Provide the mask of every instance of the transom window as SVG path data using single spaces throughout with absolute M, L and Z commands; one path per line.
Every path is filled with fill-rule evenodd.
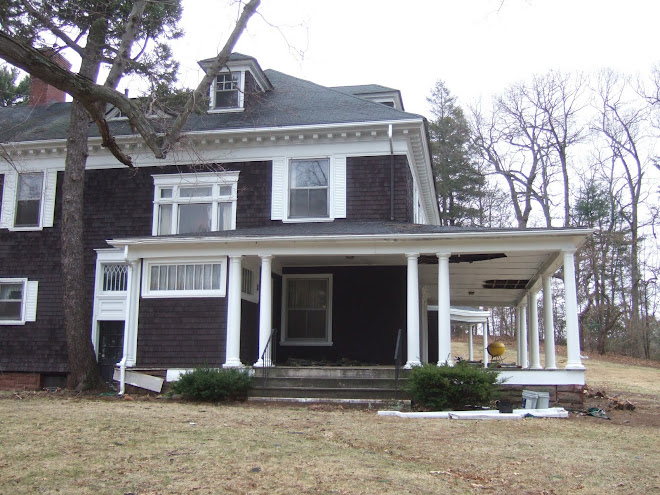
M 328 193 L 329 182 L 328 178 L 329 168 L 329 158 L 317 159 L 291 160 L 289 166 L 289 218 L 329 218 Z
M 153 235 L 184 234 L 194 234 L 235 229 L 236 207 L 238 172 L 220 172 L 207 174 L 163 175 L 154 176 L 155 190 Z
M 14 223 L 14 227 L 39 227 L 41 219 L 41 205 L 43 189 L 44 175 L 42 171 L 38 173 L 18 173 L 18 185 L 16 207 L 16 211 Z
M 145 282 L 143 286 L 143 297 L 191 297 L 224 296 L 226 281 L 226 258 L 220 260 L 205 262 L 146 262 L 144 270 Z
M 231 73 L 222 73 L 218 75 L 215 82 L 214 101 L 213 107 L 217 109 L 231 109 L 241 107 L 241 72 L 235 72 Z
M 103 292 L 121 292 L 127 290 L 128 274 L 128 265 L 124 264 L 103 264 Z
M 283 316 L 284 320 L 283 327 L 282 343 L 292 345 L 331 345 L 331 327 L 332 275 L 289 275 L 284 277 L 284 307 Z

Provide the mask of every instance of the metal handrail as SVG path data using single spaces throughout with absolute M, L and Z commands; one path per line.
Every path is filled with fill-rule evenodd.
M 274 340 L 275 336 L 277 332 L 277 328 L 273 328 L 270 335 L 263 352 L 260 358 L 262 365 L 262 391 L 265 389 L 267 380 L 268 380 L 270 367 L 271 369 L 275 360 L 275 346 L 273 346 L 271 350 L 271 345 Z M 272 349 L 272 353 L 270 352 Z
M 401 366 L 402 360 L 402 329 L 398 329 L 396 342 L 394 355 L 395 371 L 395 397 L 398 391 L 398 386 L 399 374 Z

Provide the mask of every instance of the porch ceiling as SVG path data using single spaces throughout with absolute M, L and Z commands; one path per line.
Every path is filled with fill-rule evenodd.
M 518 280 L 531 281 L 525 286 L 530 287 L 548 266 L 558 257 L 559 251 L 504 252 L 506 257 L 472 262 L 450 263 L 450 282 L 451 304 L 457 306 L 515 306 L 524 295 L 525 289 L 486 289 L 483 284 L 488 280 Z M 406 266 L 406 257 L 402 255 L 366 255 L 344 256 L 298 256 L 277 256 L 277 262 L 283 267 L 363 266 Z M 419 268 L 420 285 L 428 288 L 429 304 L 437 304 L 437 264 L 428 264 L 420 263 Z

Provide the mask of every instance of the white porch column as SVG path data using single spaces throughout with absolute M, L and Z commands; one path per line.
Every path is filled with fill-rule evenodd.
M 421 333 L 422 337 L 421 344 L 421 359 L 422 363 L 428 363 L 428 302 L 429 298 L 428 289 L 425 285 L 421 291 Z
M 540 362 L 539 334 L 538 325 L 538 306 L 537 293 L 531 291 L 528 296 L 529 315 L 530 325 L 529 331 L 530 345 L 530 369 L 542 369 Z
M 259 343 L 258 360 L 254 363 L 254 367 L 271 366 L 272 347 L 277 343 L 271 341 L 268 352 L 264 355 L 267 346 L 271 335 L 272 317 L 272 255 L 263 255 L 261 259 L 260 288 L 259 317 Z
M 488 367 L 489 362 L 488 345 L 488 328 L 489 328 L 487 323 L 483 324 L 483 357 L 484 367 Z
M 527 335 L 527 308 L 526 310 L 527 301 L 525 297 L 520 307 L 520 312 L 521 316 L 520 323 L 520 341 L 521 347 L 520 351 L 521 355 L 521 359 L 520 364 L 522 368 L 527 368 L 529 365 L 528 358 Z
M 551 277 L 547 275 L 542 276 L 543 290 L 543 306 L 544 328 L 545 365 L 545 369 L 557 369 L 556 364 L 555 340 L 553 314 L 553 308 L 551 286 Z
M 240 360 L 240 337 L 241 315 L 241 290 L 242 268 L 241 262 L 242 256 L 229 256 L 229 279 L 227 299 L 228 310 L 227 319 L 226 352 L 226 359 L 223 367 L 227 368 L 244 366 Z
M 438 261 L 438 365 L 447 364 L 451 366 L 453 364 L 451 356 L 451 326 L 450 303 L 449 259 L 450 253 L 437 253 Z
M 567 360 L 566 369 L 585 369 L 581 361 L 581 356 L 578 317 L 577 295 L 575 275 L 574 258 L 574 251 L 564 251 L 564 258 L 563 262 L 564 268 L 564 282 L 565 298 L 567 353 Z
M 407 262 L 407 361 L 405 365 L 406 370 L 415 366 L 421 366 L 420 355 L 420 323 L 419 286 L 418 263 L 419 252 L 411 254 L 406 254 Z
M 516 307 L 515 320 L 515 329 L 517 344 L 517 359 L 516 363 L 522 367 L 522 352 L 521 331 L 522 309 L 520 305 Z
M 126 359 L 126 366 L 136 366 L 137 342 L 138 322 L 140 295 L 141 275 L 141 260 L 128 260 L 128 271 L 126 303 L 126 312 L 124 332 L 123 354 Z
M 474 361 L 473 339 L 474 329 L 475 329 L 475 325 L 470 324 L 468 328 L 468 335 L 469 357 L 469 361 Z

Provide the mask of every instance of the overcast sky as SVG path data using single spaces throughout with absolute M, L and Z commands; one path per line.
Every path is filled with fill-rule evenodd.
M 660 60 L 658 29 L 660 2 L 656 0 L 367 0 L 262 0 L 261 15 L 253 18 L 235 50 L 255 57 L 264 69 L 271 68 L 327 86 L 377 83 L 401 90 L 406 111 L 429 115 L 426 99 L 436 80 L 442 79 L 461 104 L 499 92 L 509 84 L 552 69 L 589 71 L 608 66 L 630 74 L 645 73 Z M 196 61 L 213 56 L 224 43 L 238 13 L 238 4 L 227 0 L 184 0 L 184 28 L 187 36 L 176 45 L 176 55 L 182 62 L 182 72 L 189 85 L 196 84 L 200 75 Z

